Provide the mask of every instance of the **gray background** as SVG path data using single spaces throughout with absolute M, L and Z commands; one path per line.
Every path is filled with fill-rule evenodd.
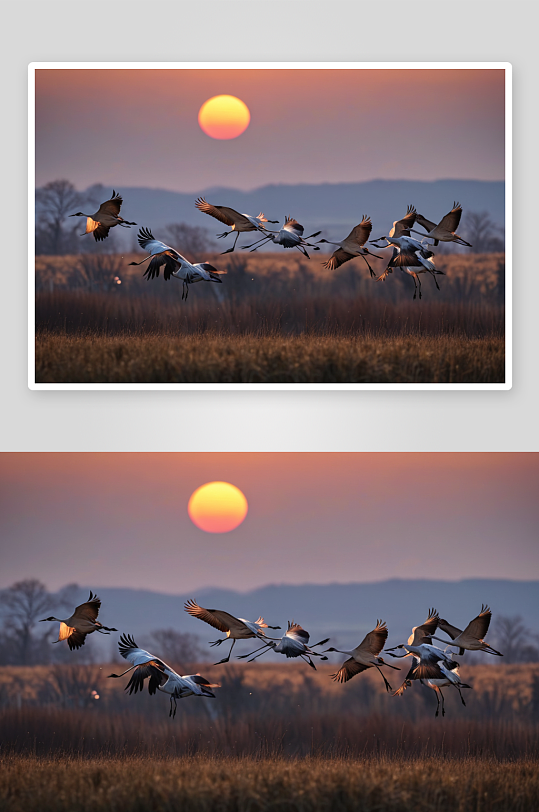
M 2 244 L 0 338 L 2 377 L 0 450 L 106 450 L 232 450 L 404 450 L 537 450 L 537 366 L 536 359 L 538 270 L 533 256 L 535 234 L 537 163 L 537 16 L 535 4 L 524 2 L 503 3 L 473 0 L 446 2 L 329 2 L 240 0 L 196 3 L 168 2 L 31 2 L 6 4 L 3 10 L 5 36 L 2 51 Z M 507 61 L 513 64 L 514 113 L 513 118 L 514 179 L 513 386 L 512 391 L 180 392 L 29 391 L 27 387 L 27 64 L 33 61 L 141 61 Z M 141 105 L 141 115 L 152 113 Z

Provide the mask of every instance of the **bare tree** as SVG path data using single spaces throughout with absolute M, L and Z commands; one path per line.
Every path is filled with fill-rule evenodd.
M 504 663 L 539 662 L 539 647 L 535 644 L 539 643 L 539 636 L 525 625 L 522 616 L 515 616 L 511 617 L 499 615 L 493 625 L 492 636 L 496 646 L 504 654 Z
M 72 183 L 67 180 L 63 179 L 50 182 L 36 190 L 36 253 L 44 253 L 56 255 L 66 253 L 70 235 L 66 231 L 64 223 L 68 215 L 74 213 L 86 201 L 86 196 L 76 191 Z
M 164 229 L 165 241 L 167 241 L 190 261 L 203 261 L 205 254 L 215 252 L 217 247 L 206 228 L 197 226 L 191 226 L 185 223 L 181 222 L 168 224 Z
M 181 633 L 171 628 L 153 631 L 150 635 L 155 642 L 156 656 L 160 655 L 171 664 L 181 665 L 182 666 L 203 661 L 206 655 L 200 644 L 199 639 L 196 635 L 189 633 Z
M 16 662 L 27 665 L 38 655 L 43 640 L 49 633 L 48 628 L 39 641 L 35 640 L 34 630 L 35 624 L 45 616 L 64 604 L 64 599 L 56 597 L 49 593 L 43 583 L 36 579 L 27 579 L 15 583 L 0 593 L 0 607 L 4 620 L 3 636 L 11 649 Z
M 483 253 L 503 251 L 504 247 L 503 230 L 496 226 L 490 217 L 487 211 L 477 212 L 472 211 L 467 213 L 463 226 L 463 230 L 468 240 L 472 245 L 472 253 Z

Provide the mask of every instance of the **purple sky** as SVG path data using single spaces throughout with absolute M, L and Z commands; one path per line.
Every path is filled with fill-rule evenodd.
M 539 546 L 537 542 L 539 454 L 391 453 L 233 454 L 141 454 L 7 454 L 0 455 L 2 566 L 0 573 L 0 588 L 26 577 L 40 577 L 52 590 L 72 581 L 99 586 L 142 587 L 175 594 L 209 586 L 246 590 L 270 583 L 377 581 L 392 577 L 457 579 L 476 577 L 539 579 Z M 212 480 L 226 480 L 243 490 L 250 505 L 244 524 L 229 534 L 208 534 L 195 527 L 187 516 L 187 500 L 198 486 Z
M 97 70 L 49 69 L 36 71 L 36 185 L 65 177 L 81 189 L 98 182 L 108 186 L 147 186 L 194 193 L 215 185 L 251 189 L 270 183 L 356 182 L 380 178 L 430 180 L 449 178 L 491 180 L 504 179 L 504 70 L 498 70 L 241 70 Z M 208 98 L 220 94 L 237 95 L 251 110 L 251 124 L 243 135 L 233 140 L 218 141 L 205 135 L 196 122 L 199 109 Z

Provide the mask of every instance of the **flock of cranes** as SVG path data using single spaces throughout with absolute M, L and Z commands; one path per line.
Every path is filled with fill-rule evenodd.
M 316 670 L 313 657 L 327 660 L 327 652 L 338 652 L 348 657 L 336 673 L 330 675 L 335 682 L 344 683 L 369 668 L 376 668 L 382 677 L 387 691 L 394 691 L 380 668 L 402 669 L 380 657 L 388 638 L 388 627 L 381 619 L 356 647 L 350 650 L 341 650 L 333 647 L 320 651 L 314 650 L 329 642 L 329 637 L 310 645 L 310 634 L 298 624 L 290 620 L 282 637 L 268 637 L 266 629 L 279 630 L 281 626 L 269 626 L 261 615 L 255 622 L 239 618 L 223 610 L 203 608 L 193 599 L 183 605 L 186 612 L 223 633 L 225 637 L 211 642 L 209 646 L 218 646 L 227 641 L 233 641 L 228 654 L 214 665 L 227 663 L 237 640 L 256 639 L 262 643 L 260 647 L 238 657 L 252 662 L 269 651 L 291 658 L 300 658 Z M 482 605 L 481 612 L 462 630 L 441 618 L 435 609 L 431 609 L 425 622 L 413 628 L 408 641 L 384 650 L 392 658 L 411 658 L 411 664 L 403 683 L 392 695 L 400 696 L 416 681 L 434 690 L 437 698 L 436 716 L 445 714 L 443 688 L 454 686 L 465 706 L 461 689 L 471 687 L 461 681 L 458 662 L 453 659 L 452 647 L 461 655 L 466 651 L 480 651 L 499 656 L 504 656 L 484 641 L 493 614 L 488 606 Z M 119 654 L 131 664 L 123 673 L 108 675 L 117 679 L 132 671 L 126 690 L 131 694 L 143 691 L 146 679 L 150 696 L 160 691 L 170 695 L 170 717 L 176 716 L 177 700 L 190 696 L 216 698 L 212 689 L 221 686 L 199 675 L 180 675 L 159 657 L 138 647 L 132 635 L 123 633 L 119 641 Z M 78 606 L 68 619 L 60 619 L 51 616 L 43 620 L 60 622 L 58 642 L 65 640 L 72 651 L 83 646 L 87 635 L 96 632 L 108 634 L 118 629 L 103 626 L 97 619 L 101 604 L 99 598 L 91 592 L 88 601 Z M 447 633 L 448 640 L 434 635 L 437 630 Z M 444 642 L 445 648 L 434 646 L 433 640 Z
M 383 282 L 395 268 L 399 268 L 414 279 L 414 298 L 422 298 L 420 274 L 430 274 L 440 290 L 436 276 L 445 274 L 434 266 L 432 248 L 443 242 L 453 242 L 462 246 L 473 247 L 457 234 L 463 208 L 458 203 L 436 224 L 417 212 L 414 206 L 408 206 L 406 215 L 393 223 L 388 235 L 369 241 L 372 229 L 371 218 L 365 216 L 340 243 L 322 239 L 314 243 L 308 241 L 320 235 L 320 230 L 304 238 L 304 226 L 288 215 L 279 231 L 270 230 L 267 224 L 279 224 L 277 220 L 269 220 L 262 212 L 257 216 L 238 212 L 231 207 L 211 205 L 202 196 L 195 201 L 196 209 L 231 228 L 217 236 L 218 240 L 235 233 L 234 244 L 222 254 L 234 252 L 240 233 L 256 232 L 261 236 L 253 243 L 241 247 L 245 250 L 256 251 L 270 241 L 285 248 L 295 248 L 308 258 L 307 247 L 320 251 L 319 244 L 324 243 L 339 246 L 322 266 L 329 270 L 334 270 L 349 260 L 360 257 L 365 261 L 372 278 Z M 138 234 L 139 245 L 149 254 L 140 263 L 133 262 L 129 265 L 139 265 L 151 260 L 143 276 L 149 280 L 157 278 L 162 266 L 165 282 L 174 277 L 183 282 L 182 299 L 187 299 L 189 285 L 201 281 L 221 283 L 221 277 L 227 271 L 220 271 L 208 262 L 191 263 L 174 248 L 154 238 L 150 229 L 141 227 Z M 113 190 L 112 197 L 103 203 L 97 211 L 90 215 L 80 212 L 69 216 L 87 217 L 85 234 L 92 233 L 96 241 L 104 240 L 112 227 L 117 225 L 128 228 L 136 223 L 124 220 L 119 213 L 124 199 Z M 393 245 L 392 255 L 383 273 L 376 275 L 367 257 L 384 258 L 371 252 L 366 245 L 368 241 L 380 250 Z M 417 224 L 426 229 L 422 233 L 412 227 Z M 412 237 L 411 232 L 422 235 L 421 241 Z

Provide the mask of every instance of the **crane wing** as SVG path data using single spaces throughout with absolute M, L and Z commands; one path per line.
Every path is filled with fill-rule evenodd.
M 294 623 L 294 621 L 288 621 L 288 627 L 285 636 L 297 641 L 305 645 L 309 644 L 308 643 L 311 635 L 298 624 Z
M 297 235 L 298 237 L 302 237 L 304 232 L 304 227 L 296 220 L 287 216 L 283 225 L 283 229 L 290 231 Z
M 411 249 L 400 249 L 394 257 L 393 255 L 387 267 L 403 267 L 408 266 L 412 267 L 421 266 L 422 264 L 419 260 L 416 252 Z
M 349 681 L 354 676 L 366 670 L 368 666 L 360 664 L 353 658 L 348 658 L 341 667 L 338 672 L 330 676 L 334 681 L 342 683 Z
M 412 629 L 412 633 L 408 639 L 408 645 L 412 645 L 416 646 L 426 642 L 431 643 L 430 637 L 434 634 L 438 626 L 439 618 L 437 611 L 433 608 L 429 610 L 429 614 L 427 619 L 423 624 Z M 428 641 L 422 638 L 429 638 Z
M 155 694 L 159 686 L 165 684 L 169 678 L 164 672 L 164 666 L 159 660 L 155 659 L 138 666 L 133 671 L 125 689 L 130 695 L 144 689 L 144 679 L 149 678 L 148 690 L 151 695 Z
M 438 629 L 445 632 L 453 640 L 461 634 L 462 630 L 449 624 L 445 619 L 439 619 L 438 624 Z
M 488 630 L 492 614 L 488 606 L 482 606 L 482 610 L 480 614 L 470 622 L 464 630 L 463 634 L 482 641 Z
M 93 235 L 96 242 L 104 240 L 108 235 L 110 230 L 110 226 L 105 226 L 100 223 L 93 231 Z
M 77 650 L 85 644 L 85 640 L 87 635 L 74 629 L 72 633 L 67 640 L 70 650 Z
M 98 616 L 101 605 L 101 600 L 90 591 L 88 600 L 84 603 L 76 607 L 75 611 L 73 614 L 73 619 L 84 619 L 94 623 Z
M 201 197 L 196 200 L 195 205 L 198 210 L 211 216 L 223 223 L 231 227 L 235 225 L 235 223 L 242 221 L 249 222 L 249 220 L 241 214 L 232 208 L 220 206 L 214 206 L 210 204 L 202 197 Z
M 113 190 L 112 197 L 108 200 L 101 204 L 97 216 L 93 219 L 99 220 L 99 217 L 107 214 L 118 217 L 123 202 L 123 198 Z
M 410 236 L 410 230 L 418 217 L 415 207 L 409 204 L 407 208 L 407 213 L 404 217 L 397 221 L 394 221 L 393 226 L 389 233 L 389 236 L 398 238 L 402 236 Z
M 462 208 L 459 203 L 454 203 L 453 209 L 447 214 L 443 217 L 439 224 L 440 228 L 446 229 L 450 232 L 454 233 L 459 225 L 462 213 Z
M 164 266 L 163 274 L 165 281 L 168 281 L 171 277 L 173 273 L 177 271 L 181 264 L 173 257 L 167 253 L 163 253 L 157 255 L 152 258 L 145 271 L 143 277 L 149 280 L 159 277 L 160 267 Z
M 366 635 L 364 639 L 357 648 L 370 653 L 375 656 L 377 656 L 383 648 L 387 640 L 388 634 L 388 630 L 385 622 L 377 619 L 377 626 L 370 632 Z
M 354 258 L 354 255 L 350 254 L 340 247 L 339 249 L 337 249 L 325 263 L 324 262 L 322 266 L 330 270 L 334 270 L 336 269 L 346 262 Z
M 393 696 L 400 696 L 405 692 L 406 688 L 411 686 L 411 681 L 417 679 L 417 667 L 419 663 L 418 659 L 412 656 L 412 662 L 409 671 L 406 676 L 402 685 L 393 694 Z
M 354 241 L 361 247 L 368 239 L 372 230 L 372 223 L 369 217 L 364 215 L 362 221 L 354 227 L 344 242 L 349 240 Z
M 445 679 L 446 675 L 441 670 L 437 662 L 433 661 L 421 661 L 415 670 L 413 678 L 421 680 L 424 679 Z
M 416 222 L 424 228 L 425 228 L 428 233 L 435 229 L 437 224 L 429 220 L 422 215 L 417 213 L 416 218 Z M 408 236 L 410 235 L 405 235 Z
M 199 606 L 194 600 L 190 599 L 184 605 L 185 611 L 203 621 L 222 632 L 226 632 L 230 631 L 232 627 L 244 626 L 244 624 L 238 619 L 224 611 L 220 610 L 207 609 Z
M 144 227 L 140 227 L 138 235 L 138 242 L 140 246 L 151 254 L 154 255 L 168 251 L 176 252 L 169 246 L 161 241 L 155 239 L 150 229 Z

